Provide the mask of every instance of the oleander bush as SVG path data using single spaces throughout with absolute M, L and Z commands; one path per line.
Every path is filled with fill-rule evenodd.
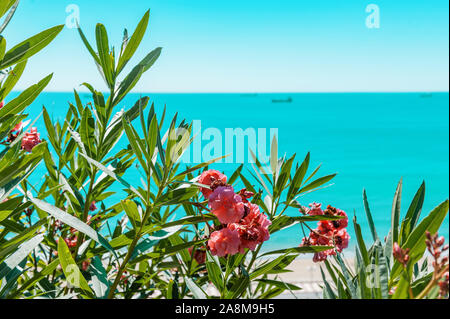
M 324 280 L 324 298 L 355 299 L 423 299 L 448 298 L 449 286 L 449 276 L 448 245 L 444 245 L 445 238 L 437 234 L 449 211 L 449 201 L 445 201 L 432 210 L 427 216 L 420 221 L 420 217 L 425 197 L 425 182 L 420 186 L 409 206 L 404 217 L 400 222 L 401 210 L 402 180 L 400 180 L 395 193 L 391 214 L 391 227 L 388 235 L 385 239 L 380 239 L 375 227 L 365 190 L 363 194 L 364 207 L 371 234 L 374 242 L 370 247 L 366 246 L 361 233 L 361 228 L 354 216 L 353 222 L 357 243 L 355 250 L 356 258 L 354 267 L 348 266 L 338 254 L 333 261 L 325 261 L 325 266 L 330 280 Z M 322 270 L 323 279 L 326 276 Z
M 319 167 L 310 171 L 310 154 L 298 162 L 297 156 L 278 158 L 277 139 L 271 141 L 270 174 L 253 153 L 254 163 L 246 176 L 243 164 L 229 176 L 210 168 L 218 159 L 192 166 L 183 164 L 180 159 L 193 141 L 192 124 L 174 115 L 171 119 L 164 109 L 160 115 L 149 97 L 142 97 L 129 106 L 125 98 L 161 55 L 161 48 L 155 48 L 125 74 L 146 32 L 150 15 L 147 11 L 130 36 L 126 29 L 118 50 L 110 43 L 105 26 L 96 24 L 94 46 L 79 27 L 81 41 L 89 52 L 109 90 L 105 94 L 86 82 L 82 84 L 90 93 L 89 102 L 84 104 L 76 89 L 63 122 L 52 119 L 51 113 L 44 106 L 42 114 L 46 129 L 44 138 L 29 122 L 26 109 L 49 82 L 49 76 L 0 107 L 0 141 L 3 145 L 0 154 L 0 298 L 168 298 L 273 298 L 287 291 L 294 293 L 302 288 L 285 282 L 279 276 L 301 254 L 310 254 L 315 262 L 325 262 L 330 270 L 329 258 L 340 260 L 340 254 L 349 244 L 347 213 L 329 205 L 323 211 L 320 204 L 314 203 L 308 208 L 300 204 L 301 196 L 321 188 L 334 178 L 335 174 L 317 178 Z M 24 71 L 26 60 L 45 46 L 61 31 L 62 25 L 43 32 L 6 51 L 6 40 L 1 38 L 0 53 L 2 74 L 0 100 L 8 101 L 8 95 Z M 410 248 L 408 239 L 421 229 L 435 233 L 448 209 L 448 204 L 431 215 L 433 220 L 415 227 L 418 216 L 416 209 L 398 233 L 398 222 L 393 222 L 396 230 L 387 243 L 400 241 L 402 249 Z M 299 246 L 262 253 L 262 246 L 278 231 L 299 224 L 305 236 Z M 356 288 L 356 280 L 345 269 L 341 275 L 334 265 L 340 297 L 349 297 Z M 391 259 L 393 245 L 386 245 L 382 253 L 392 264 L 395 275 L 389 285 L 403 287 L 402 268 Z M 1 32 L 12 17 L 18 2 L 1 0 L 0 14 L 6 16 Z M 378 262 L 380 252 L 376 248 L 359 253 L 365 258 L 375 258 Z M 45 172 L 37 185 L 32 183 L 29 177 L 39 166 L 39 172 Z M 141 176 L 140 180 L 128 180 L 129 172 Z M 296 216 L 287 215 L 288 210 L 299 209 Z M 327 284 L 327 296 L 337 296 Z M 118 148 L 118 141 L 126 141 L 126 147 Z M 318 222 L 318 227 L 314 230 L 310 224 Z M 396 210 L 394 221 L 399 221 Z
M 147 11 L 130 37 L 125 29 L 119 52 L 110 45 L 105 26 L 98 24 L 95 31 L 96 47 L 91 45 L 80 28 L 79 33 L 82 41 L 94 60 L 109 90 L 106 96 L 87 82 L 83 84 L 92 94 L 91 102 L 83 104 L 76 90 L 63 122 L 54 121 L 44 106 L 43 113 L 47 136 L 43 141 L 36 129 L 25 130 L 26 115 L 23 110 L 51 79 L 46 79 L 1 108 L 3 141 L 1 181 L 0 276 L 2 298 L 238 298 L 271 298 L 287 290 L 299 290 L 297 286 L 283 282 L 276 277 L 301 253 L 317 253 L 333 249 L 331 245 L 294 247 L 260 254 L 261 247 L 275 232 L 298 223 L 322 220 L 340 220 L 342 216 L 306 216 L 288 217 L 285 213 L 288 207 L 299 207 L 296 199 L 299 195 L 315 190 L 332 179 L 334 174 L 313 180 L 317 169 L 308 176 L 309 154 L 299 166 L 295 161 L 295 155 L 290 158 L 277 158 L 277 140 L 272 143 L 271 167 L 275 173 L 268 176 L 256 156 L 255 174 L 261 190 L 242 176 L 242 165 L 229 177 L 208 168 L 214 161 L 190 167 L 180 163 L 180 158 L 191 142 L 192 125 L 174 115 L 166 132 L 161 131 L 167 121 L 165 109 L 159 117 L 148 97 L 142 97 L 131 107 L 121 103 L 146 71 L 155 63 L 161 52 L 161 48 L 154 49 L 122 78 L 122 73 L 138 48 L 148 25 L 149 15 Z M 3 59 L 2 68 L 11 66 L 11 60 L 19 64 L 2 85 L 2 89 L 11 87 L 12 77 L 23 71 L 23 59 L 36 52 L 24 52 L 19 59 Z M 42 47 L 61 30 L 61 26 L 47 32 L 45 41 L 29 40 L 11 52 L 21 52 L 37 41 Z M 45 166 L 46 172 L 39 186 L 31 184 L 27 178 L 38 165 Z M 137 169 L 142 177 L 142 181 L 126 181 L 125 172 Z M 129 146 L 123 149 L 114 148 L 121 138 L 127 138 Z M 246 187 L 238 192 L 232 186 L 241 181 Z M 116 185 L 123 188 L 123 193 L 115 194 Z M 215 288 L 211 294 L 207 288 L 210 282 Z

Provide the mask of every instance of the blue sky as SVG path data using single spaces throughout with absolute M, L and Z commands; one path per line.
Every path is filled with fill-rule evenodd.
M 66 6 L 73 4 L 79 6 L 81 25 L 89 39 L 93 43 L 95 23 L 101 22 L 107 26 L 110 40 L 116 47 L 120 45 L 124 26 L 131 32 L 147 9 L 151 9 L 150 26 L 138 53 L 136 61 L 158 45 L 164 48 L 161 58 L 136 87 L 136 92 L 345 92 L 390 91 L 448 91 L 449 22 L 448 13 L 448 1 L 438 0 L 359 1 L 355 0 L 340 1 L 318 0 L 314 1 L 288 0 L 267 1 L 150 0 L 95 0 L 22 0 L 15 17 L 4 33 L 9 48 L 29 36 L 51 26 L 66 23 Z M 57 39 L 46 49 L 30 61 L 27 72 L 19 84 L 19 89 L 26 87 L 51 72 L 56 73 L 47 91 L 69 91 L 86 81 L 101 89 L 105 88 L 75 29 L 65 28 Z M 377 4 L 380 10 L 380 28 L 366 28 L 366 6 L 370 4 Z

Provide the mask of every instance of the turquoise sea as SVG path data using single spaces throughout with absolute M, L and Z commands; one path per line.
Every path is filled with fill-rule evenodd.
M 449 197 L 449 93 L 422 94 L 418 93 L 331 93 L 327 94 L 130 94 L 120 107 L 130 108 L 141 95 L 149 95 L 160 115 L 165 104 L 170 118 L 178 111 L 179 117 L 189 121 L 201 120 L 202 129 L 216 128 L 223 133 L 226 128 L 267 128 L 267 144 L 269 144 L 269 128 L 278 128 L 279 156 L 296 154 L 299 161 L 303 160 L 307 152 L 311 151 L 311 169 L 322 163 L 319 176 L 338 173 L 331 187 L 317 191 L 300 198 L 301 203 L 305 205 L 314 201 L 332 205 L 346 211 L 351 218 L 355 214 L 361 224 L 364 236 L 370 241 L 370 234 L 363 209 L 362 190 L 366 188 L 377 231 L 382 236 L 386 236 L 390 225 L 390 210 L 397 182 L 403 177 L 403 200 L 402 213 L 405 213 L 411 200 L 422 181 L 426 181 L 426 195 L 422 217 L 443 201 Z M 43 93 L 29 109 L 30 118 L 37 117 L 44 104 L 54 119 L 64 120 L 68 100 L 74 102 L 73 93 Z M 297 247 L 302 237 L 299 225 L 275 234 L 267 244 L 267 248 Z M 230 173 L 240 164 L 214 164 L 214 168 Z M 139 176 L 135 171 L 127 175 L 129 182 L 140 184 Z M 440 232 L 448 239 L 449 227 L 448 216 Z M 42 117 L 36 125 L 45 139 L 45 132 Z M 38 182 L 44 171 L 37 170 L 33 178 Z M 292 103 L 273 103 L 273 100 L 284 100 L 291 97 Z M 117 147 L 126 145 L 124 136 Z M 89 94 L 82 94 L 84 101 L 89 101 Z M 352 227 L 349 227 L 353 243 L 355 243 Z M 246 164 L 244 171 L 251 170 L 251 164 Z M 287 213 L 294 215 L 298 213 L 293 209 Z

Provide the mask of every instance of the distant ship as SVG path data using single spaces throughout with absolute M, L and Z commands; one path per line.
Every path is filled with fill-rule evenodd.
M 432 97 L 432 93 L 424 93 L 419 96 L 422 98 L 431 98 Z
M 243 93 L 239 95 L 242 97 L 255 97 L 259 95 L 256 93 Z
M 272 103 L 292 103 L 293 101 L 294 100 L 290 97 L 287 99 L 272 99 Z

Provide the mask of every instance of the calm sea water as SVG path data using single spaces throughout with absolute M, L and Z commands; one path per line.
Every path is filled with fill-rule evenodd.
M 426 196 L 422 216 L 449 197 L 449 93 L 434 93 L 430 96 L 417 93 L 393 94 L 264 94 L 252 95 L 230 94 L 149 94 L 159 113 L 166 104 L 168 117 L 177 113 L 188 121 L 201 120 L 202 128 L 217 128 L 223 133 L 226 128 L 266 128 L 269 142 L 269 128 L 278 128 L 279 154 L 290 156 L 296 153 L 299 161 L 303 159 L 307 152 L 311 152 L 311 169 L 322 163 L 321 173 L 316 176 L 338 173 L 331 187 L 304 196 L 300 200 L 305 205 L 314 201 L 341 208 L 351 216 L 356 213 L 366 239 L 371 239 L 362 204 L 362 189 L 366 188 L 377 231 L 382 236 L 386 236 L 390 225 L 390 210 L 397 182 L 402 176 L 404 181 L 402 214 L 405 214 L 410 202 L 422 181 L 426 180 Z M 74 101 L 72 93 L 43 93 L 33 104 L 29 111 L 31 117 L 37 116 L 44 104 L 52 117 L 63 121 L 68 101 Z M 275 235 L 267 244 L 268 248 L 297 246 L 302 239 L 301 228 L 297 225 Z M 231 173 L 239 164 L 215 164 L 214 168 Z M 141 94 L 132 94 L 120 105 L 126 108 L 131 107 Z M 127 177 L 131 183 L 140 184 L 137 172 L 130 172 Z M 448 239 L 449 233 L 448 216 L 440 232 Z M 272 99 L 286 99 L 292 97 L 292 103 L 272 103 Z M 36 125 L 45 137 L 42 117 Z M 37 181 L 43 173 L 38 170 L 34 177 Z M 294 209 L 287 212 L 293 216 L 299 213 Z M 87 102 L 90 96 L 84 93 L 83 98 Z M 126 145 L 124 137 L 118 147 Z M 353 227 L 349 227 L 354 244 Z M 251 165 L 245 167 L 251 170 Z

